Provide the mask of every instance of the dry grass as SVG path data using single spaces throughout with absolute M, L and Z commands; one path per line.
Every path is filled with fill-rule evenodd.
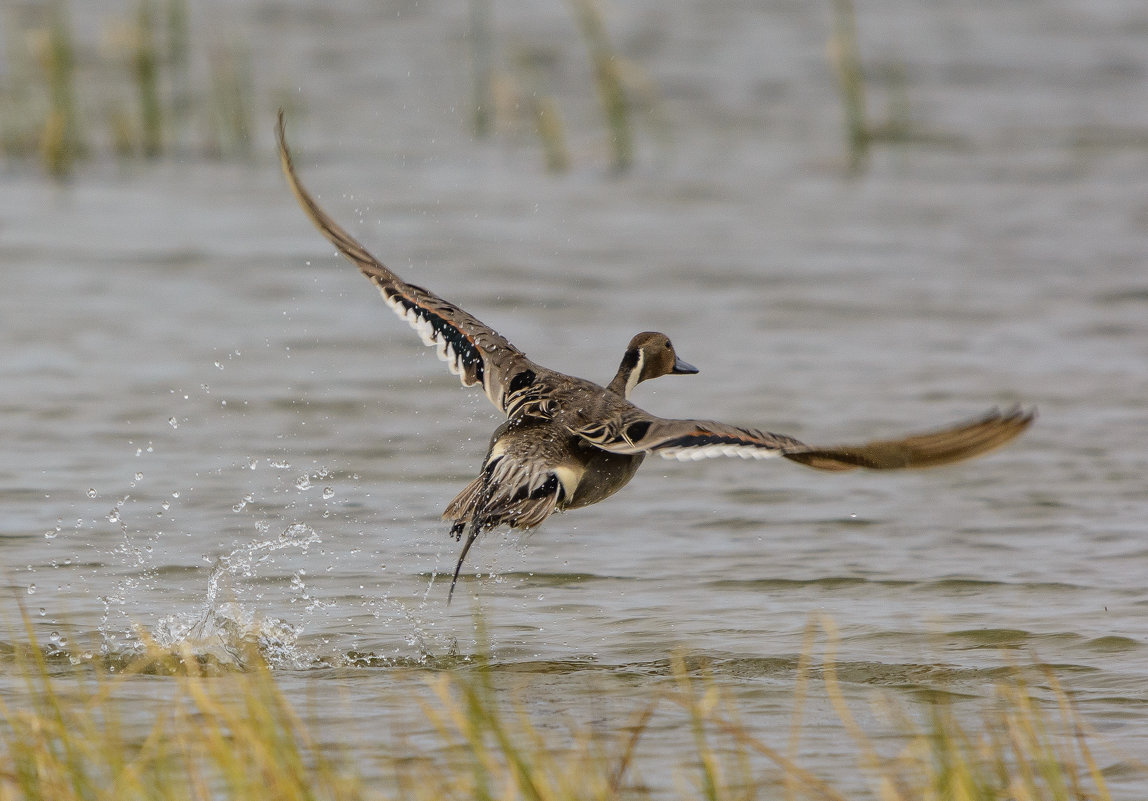
M 682 760 L 681 796 L 714 800 L 763 798 L 845 800 L 845 793 L 800 765 L 795 756 L 802 731 L 802 713 L 816 687 L 822 687 L 859 755 L 858 771 L 881 801 L 1074 801 L 1111 799 L 1084 725 L 1066 693 L 1048 676 L 1059 705 L 1050 710 L 1036 703 L 1020 680 L 1003 685 L 976 725 L 964 724 L 948 705 L 936 704 L 923 724 L 898 709 L 886 710 L 900 733 L 895 753 L 882 753 L 845 702 L 832 659 L 836 635 L 830 623 L 812 625 L 795 692 L 794 723 L 787 742 L 771 744 L 741 718 L 736 707 L 698 660 L 674 659 L 671 679 L 649 693 L 633 718 L 612 729 L 573 729 L 558 741 L 521 706 L 496 694 L 492 667 L 480 661 L 470 671 L 410 672 L 395 677 L 410 684 L 438 741 L 431 754 L 378 754 L 390 779 L 371 778 L 338 746 L 324 745 L 284 696 L 273 673 L 253 649 L 246 654 L 246 670 L 221 670 L 189 653 L 152 649 L 127 665 L 63 670 L 47 658 L 30 628 L 12 663 L 26 681 L 26 694 L 0 702 L 0 801 L 20 799 L 74 800 L 295 799 L 517 799 L 560 801 L 648 797 L 636 774 L 651 756 L 646 747 L 653 724 L 670 719 L 688 724 L 694 747 Z M 154 722 L 142 732 L 121 723 L 117 690 L 149 680 L 162 686 L 164 702 L 155 704 Z M 811 655 L 817 637 L 827 642 L 819 667 Z

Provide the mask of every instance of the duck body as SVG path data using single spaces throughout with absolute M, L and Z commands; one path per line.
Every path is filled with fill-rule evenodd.
M 473 523 L 482 529 L 505 525 L 514 528 L 530 528 L 539 524 L 552 512 L 583 507 L 602 501 L 629 483 L 645 458 L 644 454 L 614 454 L 588 444 L 580 438 L 558 429 L 552 421 L 529 418 L 503 422 L 494 433 L 479 475 L 450 502 L 442 515 L 460 531 L 462 526 Z
M 606 386 L 544 368 L 492 329 L 454 304 L 394 274 L 322 210 L 298 180 L 286 142 L 282 112 L 277 131 L 282 169 L 301 207 L 324 236 L 376 286 L 387 305 L 410 325 L 466 387 L 479 387 L 506 419 L 494 432 L 479 474 L 449 503 L 443 515 L 457 541 L 467 534 L 448 593 L 448 603 L 469 549 L 482 532 L 501 525 L 522 529 L 536 527 L 554 512 L 587 506 L 604 500 L 628 484 L 648 454 L 684 461 L 721 456 L 761 459 L 780 457 L 818 470 L 841 471 L 862 468 L 878 470 L 940 466 L 979 455 L 1008 443 L 1029 427 L 1035 417 L 1035 410 L 992 411 L 968 421 L 924 433 L 854 445 L 812 446 L 785 435 L 708 420 L 659 418 L 629 401 L 638 384 L 656 377 L 697 373 L 698 369 L 679 358 L 668 336 L 646 331 L 631 338 L 614 377 Z
M 551 513 L 595 504 L 614 494 L 632 480 L 645 457 L 645 452 L 617 453 L 598 447 L 582 435 L 571 432 L 570 426 L 593 427 L 593 422 L 622 414 L 631 405 L 626 396 L 642 381 L 655 375 L 696 373 L 698 369 L 678 358 L 667 336 L 656 332 L 644 332 L 631 339 L 614 379 L 605 387 L 559 373 L 530 371 L 532 380 L 511 381 L 509 406 L 517 412 L 494 431 L 480 473 L 448 505 L 442 517 L 452 522 L 451 534 L 459 541 L 470 527 L 452 582 L 452 591 L 467 552 L 480 533 L 501 525 L 524 530 L 541 524 Z
M 479 490 L 484 484 L 505 483 L 507 476 L 523 477 L 526 481 L 509 493 L 509 497 L 530 496 L 538 492 L 540 475 L 549 481 L 547 493 L 554 496 L 552 511 L 580 508 L 602 501 L 622 488 L 632 479 L 645 458 L 645 452 L 615 453 L 595 446 L 582 436 L 570 433 L 567 426 L 550 417 L 538 417 L 525 414 L 505 421 L 493 433 L 480 475 L 449 504 L 443 516 L 452 521 L 491 520 L 491 527 L 504 523 L 512 527 L 531 527 L 524 522 L 536 520 L 536 514 L 520 515 L 479 500 L 484 496 Z M 577 394 L 581 399 L 594 401 L 583 417 L 612 412 L 628 404 L 625 393 L 642 379 L 632 376 L 632 352 L 669 345 L 664 335 L 646 331 L 633 339 L 617 375 L 608 387 L 603 387 L 584 380 L 562 381 L 563 394 Z M 677 357 L 676 353 L 670 373 L 688 374 L 698 371 Z

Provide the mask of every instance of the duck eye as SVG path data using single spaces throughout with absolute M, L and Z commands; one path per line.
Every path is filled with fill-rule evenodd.
M 665 344 L 665 348 L 668 350 L 672 350 L 672 345 L 670 341 L 666 340 L 664 344 Z

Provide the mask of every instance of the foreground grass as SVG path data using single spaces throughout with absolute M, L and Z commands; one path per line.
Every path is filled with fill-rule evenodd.
M 0 799 L 156 799 L 277 799 L 523 799 L 551 801 L 648 797 L 639 779 L 648 734 L 661 717 L 687 722 L 696 746 L 682 769 L 681 796 L 714 800 L 764 798 L 845 800 L 844 793 L 796 762 L 803 708 L 815 693 L 825 692 L 861 759 L 858 767 L 876 799 L 957 801 L 987 799 L 1111 799 L 1082 723 L 1065 694 L 1047 677 L 1060 704 L 1050 712 L 1033 701 L 1019 679 L 1000 686 L 993 703 L 974 724 L 961 723 L 948 705 L 936 704 L 924 725 L 893 709 L 890 714 L 900 733 L 895 754 L 881 753 L 845 703 L 831 659 L 835 635 L 830 623 L 819 623 L 828 643 L 821 665 L 811 668 L 814 628 L 796 686 L 793 728 L 780 744 L 769 743 L 739 719 L 739 712 L 700 664 L 676 658 L 671 679 L 640 706 L 637 716 L 614 728 L 564 732 L 560 741 L 521 708 L 496 698 L 491 669 L 480 661 L 470 670 L 404 675 L 437 737 L 427 753 L 411 747 L 399 755 L 379 755 L 385 778 L 350 759 L 339 745 L 324 744 L 285 698 L 273 672 L 254 650 L 246 655 L 246 670 L 221 672 L 196 656 L 153 649 L 127 665 L 70 671 L 49 660 L 28 627 L 27 640 L 10 659 L 27 683 L 27 694 L 0 703 Z M 121 724 L 117 691 L 138 681 L 161 683 L 165 702 L 155 704 L 154 723 L 144 731 Z

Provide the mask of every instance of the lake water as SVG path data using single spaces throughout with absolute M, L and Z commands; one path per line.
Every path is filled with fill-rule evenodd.
M 815 613 L 835 620 L 846 695 L 863 706 L 876 687 L 910 707 L 936 690 L 983 700 L 1002 665 L 1050 664 L 1108 748 L 1103 767 L 1148 752 L 1148 6 L 1132 0 L 1039 4 L 923 4 L 876 0 L 858 5 L 862 55 L 877 75 L 869 100 L 875 119 L 903 94 L 918 138 L 876 148 L 864 175 L 846 176 L 840 106 L 826 52 L 830 13 L 818 3 L 614 3 L 607 17 L 615 43 L 649 90 L 652 113 L 639 116 L 636 169 L 613 177 L 586 57 L 566 4 L 495 3 L 500 64 L 542 51 L 566 122 L 574 169 L 548 175 L 527 118 L 508 115 L 490 141 L 471 140 L 466 6 L 458 2 L 355 3 L 318 12 L 299 4 L 222 4 L 217 11 L 250 43 L 257 86 L 257 159 L 247 166 L 182 158 L 151 165 L 90 164 L 64 187 L 17 167 L 0 177 L 0 420 L 0 556 L 3 580 L 28 607 L 43 641 L 129 654 L 137 626 L 166 642 L 206 631 L 221 647 L 259 634 L 289 693 L 303 699 L 336 691 L 345 701 L 315 712 L 333 730 L 352 716 L 360 730 L 429 726 L 394 680 L 395 669 L 476 652 L 475 610 L 486 620 L 499 686 L 540 712 L 619 723 L 668 679 L 667 659 L 677 651 L 704 658 L 757 732 L 787 731 L 804 628 Z M 827 443 L 889 436 L 961 420 L 995 405 L 1037 404 L 1038 424 L 1013 446 L 980 460 L 921 474 L 821 474 L 786 463 L 647 461 L 631 486 L 605 503 L 554 518 L 526 538 L 495 531 L 475 544 L 452 607 L 445 598 L 458 548 L 437 516 L 478 468 L 497 418 L 481 394 L 465 390 L 306 221 L 277 170 L 272 133 L 276 97 L 291 98 L 288 128 L 302 179 L 328 209 L 394 270 L 462 305 L 549 367 L 605 382 L 633 332 L 661 329 L 701 374 L 643 384 L 634 400 L 655 414 L 717 418 Z M 850 787 L 856 765 L 834 724 L 815 716 L 806 729 L 804 765 Z M 656 738 L 669 766 L 690 749 L 691 733 L 666 724 Z M 657 794 L 675 795 L 674 779 L 647 768 L 642 777 Z M 904 84 L 879 78 L 900 67 Z

